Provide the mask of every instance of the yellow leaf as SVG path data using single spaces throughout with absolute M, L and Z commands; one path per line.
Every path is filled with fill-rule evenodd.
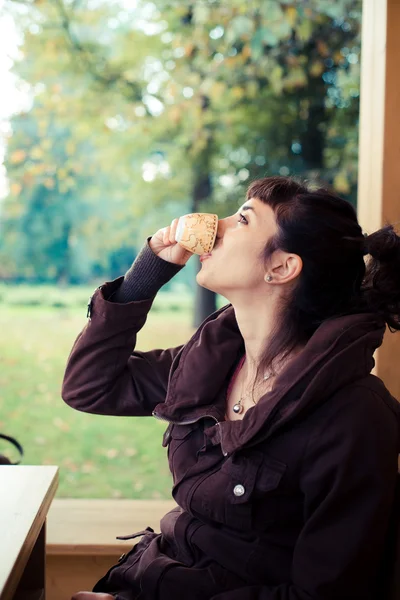
M 324 66 L 322 62 L 320 61 L 314 61 L 310 69 L 310 74 L 314 77 L 318 77 L 322 74 L 324 70 Z
M 24 161 L 24 160 L 26 156 L 26 152 L 23 150 L 15 150 L 10 156 L 10 162 L 13 164 L 18 164 Z
M 68 423 L 59 417 L 57 417 L 53 419 L 53 422 L 54 426 L 63 431 L 69 431 L 70 427 Z
M 136 455 L 137 455 L 137 449 L 129 447 L 124 450 L 124 455 L 128 457 L 132 457 Z
M 241 99 L 244 95 L 244 90 L 243 88 L 239 86 L 236 86 L 232 88 L 231 92 L 232 96 L 236 99 Z
M 304 21 L 303 19 L 297 29 L 298 36 L 301 41 L 304 42 L 308 41 L 312 35 L 313 31 L 313 24 L 311 20 L 305 19 Z
M 250 57 L 252 53 L 251 50 L 251 48 L 249 44 L 245 44 L 243 47 L 241 54 L 242 54 L 242 57 L 246 59 Z
M 69 140 L 66 144 L 65 148 L 68 155 L 72 155 L 75 153 L 76 147 L 75 143 L 73 141 Z
M 225 85 L 224 83 L 220 81 L 216 81 L 210 88 L 209 92 L 210 96 L 213 100 L 220 100 L 225 90 Z
M 22 178 L 23 183 L 25 187 L 28 187 L 32 185 L 34 180 L 33 174 L 31 172 L 25 171 Z
M 105 454 L 109 459 L 113 459 L 118 456 L 118 450 L 114 448 L 109 448 L 105 453 Z
M 30 167 L 30 171 L 31 175 L 36 176 L 43 174 L 46 170 L 46 165 L 42 163 L 38 163 L 40 164 L 35 164 Z
M 281 66 L 280 65 L 276 65 L 272 70 L 270 74 L 270 78 L 271 86 L 274 92 L 278 94 L 281 93 L 283 86 L 283 70 Z
M 50 178 L 46 178 L 43 183 L 46 188 L 49 189 L 53 189 L 55 188 L 55 184 L 54 180 Z
M 189 43 L 185 46 L 184 51 L 185 49 L 185 56 L 190 57 L 192 54 L 194 49 L 194 45 L 193 43 Z
M 182 112 L 179 106 L 175 105 L 170 108 L 169 112 L 169 116 L 171 120 L 174 124 L 178 124 L 181 120 L 182 114 Z
M 178 89 L 176 83 L 172 82 L 169 82 L 167 86 L 167 93 L 173 98 L 175 98 L 178 94 Z M 142 106 L 141 104 L 140 106 Z
M 325 57 L 329 56 L 330 53 L 328 45 L 324 41 L 320 40 L 318 40 L 317 43 L 317 48 L 320 55 L 325 58 Z
M 35 159 L 36 160 L 40 160 L 43 156 L 43 150 L 39 147 L 35 146 L 30 153 L 31 158 Z
M 286 56 L 286 62 L 290 67 L 294 67 L 299 65 L 299 57 L 294 55 L 290 55 L 290 54 Z
M 333 55 L 333 59 L 336 64 L 339 64 L 343 62 L 344 58 L 340 51 L 336 51 Z
M 340 172 L 336 174 L 333 184 L 334 184 L 334 188 L 340 193 L 344 194 L 348 194 L 350 191 L 350 185 L 347 177 L 347 173 L 343 171 L 340 171 Z
M 10 186 L 10 190 L 12 195 L 14 196 L 18 196 L 20 193 L 22 189 L 22 188 L 21 184 L 17 182 L 13 182 Z
M 294 28 L 297 21 L 297 18 L 298 14 L 296 8 L 293 6 L 289 6 L 286 10 L 286 16 L 289 23 L 292 28 Z
M 13 218 L 20 218 L 24 213 L 24 205 L 18 202 L 13 202 L 9 204 L 7 208 L 7 215 Z
M 283 84 L 284 88 L 289 90 L 293 90 L 297 88 L 305 86 L 307 82 L 306 74 L 302 68 L 293 68 L 283 80 Z
M 239 63 L 243 64 L 244 60 L 246 60 L 246 54 L 240 53 L 241 54 L 238 54 L 234 57 L 229 57 L 229 56 L 224 59 L 224 63 L 226 67 L 231 68 L 233 68 Z
M 91 461 L 87 461 L 83 463 L 81 467 L 81 472 L 87 474 L 92 473 L 96 471 L 96 468 L 93 462 Z

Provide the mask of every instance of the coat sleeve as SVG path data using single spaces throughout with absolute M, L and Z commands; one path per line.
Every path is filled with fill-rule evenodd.
M 337 400 L 337 408 L 309 441 L 304 463 L 301 487 L 304 497 L 304 525 L 294 549 L 290 581 L 277 586 L 251 586 L 215 595 L 211 600 L 370 600 L 376 597 L 376 576 L 383 553 L 394 496 L 397 473 L 398 435 L 398 422 L 394 414 L 374 392 L 365 388 L 358 388 L 357 396 L 361 395 L 357 402 Z
M 90 302 L 90 320 L 76 340 L 69 356 L 62 386 L 62 397 L 67 404 L 80 411 L 97 414 L 120 416 L 150 416 L 155 406 L 165 400 L 171 366 L 181 347 L 145 352 L 135 351 L 137 334 L 145 324 L 153 299 L 120 304 L 105 300 L 121 284 L 119 279 L 96 291 Z

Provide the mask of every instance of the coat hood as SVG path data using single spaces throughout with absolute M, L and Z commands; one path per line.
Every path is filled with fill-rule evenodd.
M 357 314 L 330 319 L 322 323 L 301 352 L 277 377 L 273 390 L 261 397 L 256 406 L 248 410 L 242 420 L 224 421 L 227 384 L 239 357 L 244 354 L 244 343 L 238 327 L 233 307 L 228 306 L 210 316 L 201 326 L 175 359 L 171 371 L 166 401 L 155 408 L 154 415 L 167 421 L 186 423 L 193 422 L 205 416 L 213 417 L 219 425 L 206 430 L 213 443 L 221 443 L 226 454 L 258 440 L 261 436 L 270 435 L 283 424 L 333 395 L 341 389 L 367 377 L 374 366 L 373 352 L 381 345 L 386 327 L 372 314 Z M 397 402 L 392 398 L 380 380 L 370 377 L 393 410 L 399 414 Z

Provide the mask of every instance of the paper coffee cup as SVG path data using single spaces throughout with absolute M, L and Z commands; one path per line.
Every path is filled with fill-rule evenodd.
M 200 255 L 211 252 L 215 242 L 218 225 L 218 216 L 214 214 L 204 213 L 192 213 L 180 217 L 178 223 L 175 239 L 181 246 L 193 253 Z

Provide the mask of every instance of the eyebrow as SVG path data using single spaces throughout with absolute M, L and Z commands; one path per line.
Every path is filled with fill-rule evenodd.
M 249 210 L 254 212 L 255 215 L 257 215 L 257 214 L 253 207 L 249 205 L 245 205 L 241 207 L 241 210 L 244 211 L 249 211 Z

